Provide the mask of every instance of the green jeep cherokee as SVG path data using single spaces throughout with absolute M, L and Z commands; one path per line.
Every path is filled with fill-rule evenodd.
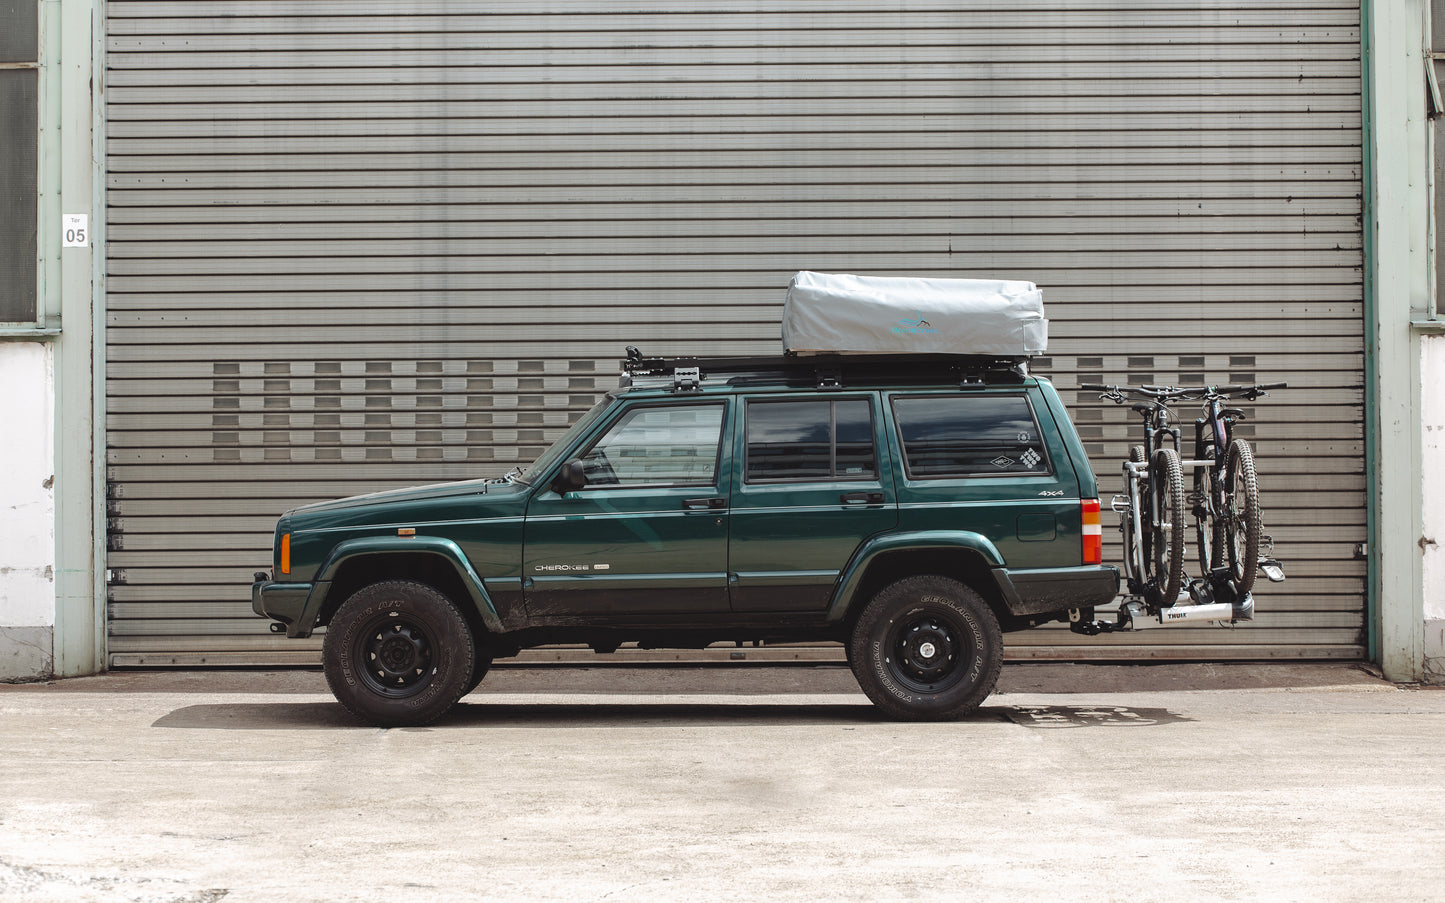
M 629 641 L 645 647 L 699 648 L 714 642 L 840 641 L 863 691 L 890 716 L 902 719 L 956 719 L 976 709 L 994 688 L 1002 661 L 1002 633 L 1061 619 L 1086 620 L 1119 589 L 1117 569 L 1102 565 L 1097 482 L 1057 392 L 1016 361 L 942 356 L 647 360 L 630 348 L 620 388 L 608 394 L 531 466 L 503 477 L 381 493 L 298 508 L 280 518 L 274 540 L 274 575 L 257 574 L 252 607 L 290 637 L 305 637 L 325 625 L 324 670 L 337 700 L 362 719 L 381 725 L 416 725 L 436 719 L 478 684 L 494 659 L 543 644 L 580 643 L 606 653 Z

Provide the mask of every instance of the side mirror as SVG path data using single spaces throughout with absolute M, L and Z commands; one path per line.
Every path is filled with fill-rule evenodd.
M 560 494 L 585 488 L 587 482 L 584 462 L 579 459 L 572 459 L 563 464 L 557 475 L 552 482 L 550 488 Z

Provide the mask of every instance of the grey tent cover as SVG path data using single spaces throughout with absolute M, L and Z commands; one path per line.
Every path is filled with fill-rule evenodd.
M 1046 351 L 1047 323 L 1043 313 L 1042 294 L 1032 282 L 1007 280 L 874 277 L 801 271 L 791 279 L 785 302 L 782 328 L 783 350 L 798 353 L 942 353 L 1017 357 L 1037 355 Z

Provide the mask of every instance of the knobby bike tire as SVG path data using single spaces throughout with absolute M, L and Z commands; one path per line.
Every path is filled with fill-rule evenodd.
M 1126 511 L 1121 516 L 1121 526 L 1126 575 L 1129 579 L 1131 592 L 1142 592 L 1146 577 L 1136 566 L 1134 551 L 1135 539 L 1131 514 Z M 1147 559 L 1149 552 L 1148 538 L 1150 534 L 1147 526 L 1148 520 L 1148 481 L 1147 476 L 1139 484 L 1141 504 L 1141 519 L 1143 547 L 1142 556 Z M 1144 463 L 1147 459 L 1142 445 L 1131 446 L 1129 454 L 1131 463 Z M 1123 489 L 1127 494 L 1128 488 L 1126 479 Z
M 1225 538 L 1222 495 L 1215 492 L 1217 486 L 1223 486 L 1223 473 L 1219 464 L 1212 463 L 1207 467 L 1197 467 L 1193 469 L 1192 498 L 1200 574 L 1207 577 L 1214 568 L 1222 567 L 1225 557 Z M 1214 446 L 1211 442 L 1195 454 L 1197 460 L 1214 462 Z
M 1181 590 L 1183 574 L 1184 518 L 1184 496 L 1181 466 L 1177 453 L 1171 448 L 1160 448 L 1155 451 L 1150 467 L 1151 522 L 1147 534 L 1151 548 L 1145 562 L 1148 585 L 1157 592 L 1157 603 L 1164 608 L 1173 606 Z M 1159 511 L 1159 522 L 1153 522 L 1153 511 Z
M 1260 534 L 1260 508 L 1256 473 L 1251 450 L 1244 439 L 1235 439 L 1230 445 L 1226 468 L 1225 489 L 1226 502 L 1224 522 L 1225 544 L 1236 591 L 1242 595 L 1252 589 L 1258 565 Z

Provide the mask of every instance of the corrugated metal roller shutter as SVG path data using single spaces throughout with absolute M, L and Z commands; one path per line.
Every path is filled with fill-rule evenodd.
M 247 581 L 267 561 L 273 518 L 291 504 L 382 488 L 495 473 L 534 455 L 611 384 L 625 342 L 655 353 L 759 353 L 776 349 L 782 290 L 794 270 L 1027 278 L 1042 285 L 1053 324 L 1049 372 L 1070 399 L 1077 381 L 1289 381 L 1293 387 L 1251 407 L 1268 522 L 1292 579 L 1262 592 L 1259 621 L 1243 630 L 1183 629 L 1083 641 L 1054 628 L 1010 636 L 1014 657 L 1361 657 L 1365 571 L 1353 548 L 1365 539 L 1362 416 L 1360 13 L 1357 2 L 1110 0 L 873 3 L 868 0 L 743 0 L 729 5 L 555 0 L 479 4 L 425 0 L 108 0 L 108 422 L 111 505 L 110 647 L 113 664 L 315 660 L 315 647 L 272 639 L 249 613 Z M 1074 411 L 1109 494 L 1132 429 L 1124 410 L 1081 397 Z

